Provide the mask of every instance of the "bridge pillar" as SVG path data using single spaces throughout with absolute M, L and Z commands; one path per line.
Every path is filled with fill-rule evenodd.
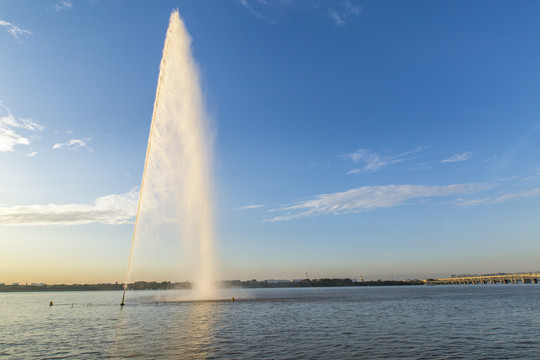
M 538 279 L 537 278 L 533 278 L 532 280 L 531 278 L 531 282 L 534 284 L 537 284 L 538 283 Z

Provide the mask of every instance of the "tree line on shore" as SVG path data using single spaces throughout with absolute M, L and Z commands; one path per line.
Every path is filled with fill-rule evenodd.
M 282 288 L 305 287 L 339 287 L 362 286 L 389 286 L 412 285 L 423 285 L 422 280 L 391 280 L 355 281 L 348 278 L 322 278 L 320 279 L 308 279 L 289 281 L 248 280 L 244 281 L 240 280 L 227 280 L 217 282 L 217 287 L 222 288 Z M 20 292 L 53 291 L 108 291 L 123 290 L 123 284 L 119 283 L 100 283 L 96 284 L 22 284 L 12 285 L 0 284 L 0 292 Z M 190 289 L 193 283 L 187 282 L 175 282 L 165 281 L 161 282 L 151 281 L 138 281 L 127 285 L 127 290 L 157 290 Z

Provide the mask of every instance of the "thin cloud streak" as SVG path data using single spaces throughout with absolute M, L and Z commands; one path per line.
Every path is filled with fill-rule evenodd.
M 461 154 L 456 154 L 452 156 L 451 157 L 440 161 L 440 163 L 448 163 L 459 162 L 469 160 L 472 156 L 473 155 L 471 151 L 466 152 Z
M 355 174 L 363 172 L 375 172 L 390 165 L 400 163 L 400 162 L 412 160 L 418 158 L 418 156 L 411 156 L 411 155 L 420 153 L 426 149 L 425 147 L 419 147 L 413 150 L 404 152 L 396 155 L 385 154 L 381 154 L 369 149 L 359 149 L 353 153 L 342 156 L 343 157 L 351 160 L 355 163 L 364 163 L 363 167 L 352 169 L 346 174 Z
M 293 205 L 271 210 L 271 212 L 281 212 L 286 213 L 264 221 L 269 222 L 283 221 L 329 214 L 334 215 L 339 215 L 373 210 L 379 208 L 384 208 L 393 207 L 405 204 L 410 200 L 435 197 L 440 197 L 461 194 L 485 190 L 493 186 L 486 184 L 476 184 L 459 184 L 440 186 L 409 185 L 367 186 L 349 190 L 344 192 L 317 195 L 314 199 L 303 201 Z
M 53 7 L 53 9 L 58 12 L 65 10 L 71 9 L 73 6 L 73 4 L 71 0 L 59 0 Z
M 518 179 L 520 177 L 517 175 L 509 177 L 501 178 L 496 179 L 496 181 L 506 181 Z
M 112 225 L 127 224 L 133 223 L 134 217 L 136 213 L 138 196 L 139 195 L 138 188 L 134 188 L 126 194 L 113 194 L 97 198 L 92 204 L 68 204 L 60 205 L 56 204 L 36 205 L 10 206 L 0 206 L 0 226 L 70 226 L 97 223 Z
M 354 3 L 350 0 L 346 0 L 346 1 L 342 3 L 344 8 L 345 13 L 348 15 L 352 15 L 356 16 L 360 15 L 363 9 L 362 8 L 362 7 L 352 4 Z
M 260 208 L 266 206 L 261 204 L 257 204 L 255 205 L 250 205 L 239 207 L 238 206 L 237 210 L 246 210 Z
M 345 24 L 344 20 L 341 17 L 336 11 L 329 11 L 328 16 L 332 19 L 333 19 L 335 23 L 337 26 L 341 26 Z
M 78 151 L 80 148 L 87 147 L 88 144 L 84 141 L 80 139 L 72 139 L 67 142 L 63 143 L 55 143 L 52 148 L 55 149 L 60 149 L 64 147 L 69 149 L 72 150 Z
M 272 25 L 277 23 L 277 19 L 285 15 L 292 9 L 308 12 L 315 12 L 330 19 L 338 26 L 344 26 L 353 18 L 359 16 L 363 10 L 361 6 L 356 5 L 355 1 L 347 0 L 338 2 L 330 0 L 316 2 L 305 0 L 296 1 L 284 0 L 237 0 L 239 4 L 256 17 Z
M 14 24 L 4 20 L 0 19 L 0 26 L 5 28 L 8 33 L 15 39 L 21 41 L 21 37 L 28 37 L 32 35 L 32 31 L 20 27 Z
M 328 11 L 328 15 L 334 22 L 336 26 L 343 26 L 347 24 L 346 19 L 352 17 L 356 17 L 360 15 L 362 11 L 361 7 L 354 4 L 349 0 L 340 3 L 341 6 L 337 9 L 332 9 Z
M 455 202 L 457 206 L 466 207 L 470 207 L 480 205 L 492 204 L 514 200 L 524 198 L 528 198 L 533 197 L 540 196 L 540 188 L 535 188 L 533 189 L 516 192 L 504 194 L 496 197 L 491 197 L 468 200 L 459 199 Z
M 252 14 L 258 18 L 272 25 L 276 24 L 275 23 L 275 20 L 269 18 L 263 15 L 261 11 L 256 10 L 254 5 L 263 6 L 266 8 L 270 5 L 267 1 L 261 0 L 254 1 L 252 0 L 240 0 L 240 4 Z
M 540 128 L 540 122 L 539 122 L 534 126 L 524 135 L 508 150 L 502 155 L 498 164 L 499 168 L 506 168 L 510 166 L 516 161 L 516 157 L 523 156 L 527 156 L 527 154 L 519 155 L 525 151 L 526 151 L 526 147 L 533 142 L 533 136 Z
M 537 173 L 526 177 L 520 180 L 523 182 L 534 180 L 538 178 L 539 176 L 540 178 L 540 172 L 537 172 Z M 536 171 L 540 171 L 540 169 L 538 170 Z

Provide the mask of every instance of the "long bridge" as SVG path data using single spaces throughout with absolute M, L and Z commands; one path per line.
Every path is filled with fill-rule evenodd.
M 429 279 L 423 280 L 425 285 L 450 284 L 505 284 L 528 283 L 537 284 L 540 277 L 540 271 L 535 273 L 520 273 L 506 274 L 488 275 L 452 276 L 451 278 Z

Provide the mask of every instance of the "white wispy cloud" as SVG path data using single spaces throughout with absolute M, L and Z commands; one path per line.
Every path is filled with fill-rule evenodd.
M 53 145 L 53 149 L 60 149 L 64 147 L 70 150 L 74 150 L 77 151 L 81 148 L 86 147 L 88 146 L 87 139 L 85 139 L 86 141 L 79 139 L 73 139 L 63 143 L 56 143 Z
M 493 155 L 492 157 L 482 160 L 483 163 L 486 163 L 495 161 L 497 159 L 497 155 Z
M 258 204 L 254 205 L 248 205 L 236 208 L 238 209 L 236 210 L 245 210 L 259 208 L 264 207 L 264 205 L 262 204 Z
M 468 160 L 472 157 L 473 153 L 471 151 L 467 151 L 467 152 L 460 154 L 456 154 L 452 156 L 451 157 L 440 161 L 442 163 L 448 163 L 459 162 Z
M 73 7 L 73 4 L 71 0 L 61 0 L 59 1 L 53 5 L 53 9 L 58 12 L 65 10 L 70 9 Z
M 496 181 L 506 181 L 518 179 L 519 177 L 520 176 L 516 175 L 514 176 L 513 176 L 501 178 L 496 179 Z
M 132 223 L 136 214 L 138 195 L 138 188 L 134 188 L 127 193 L 121 194 L 114 194 L 100 197 L 90 204 L 65 204 L 61 205 L 57 204 L 35 205 L 11 206 L 0 206 L 0 226 L 43 226 L 60 225 L 64 226 L 79 225 L 94 223 L 108 224 L 112 225 Z
M 416 159 L 417 155 L 413 156 L 411 155 L 417 154 L 425 150 L 425 147 L 419 147 L 417 149 L 394 155 L 388 154 L 381 154 L 369 149 L 359 149 L 353 153 L 342 156 L 344 158 L 350 159 L 355 163 L 360 163 L 364 165 L 362 167 L 353 169 L 348 172 L 348 174 L 354 174 L 362 172 L 374 172 L 393 164 L 399 163 L 404 161 Z
M 474 199 L 470 200 L 458 199 L 454 202 L 458 206 L 465 206 L 463 207 L 481 205 L 492 204 L 524 198 L 528 198 L 533 197 L 540 196 L 540 188 L 536 188 L 532 189 L 515 192 L 512 192 L 496 196 L 481 198 Z
M 352 17 L 356 17 L 360 15 L 362 11 L 362 7 L 358 6 L 354 2 L 350 0 L 346 0 L 341 2 L 337 8 L 331 9 L 328 11 L 328 15 L 335 23 L 335 25 L 340 26 L 346 25 L 346 20 Z
M 537 169 L 535 174 L 530 175 L 523 178 L 521 181 L 524 182 L 533 180 L 538 179 L 539 176 L 540 178 L 540 169 Z
M 362 7 L 359 6 L 355 4 L 350 0 L 347 0 L 342 3 L 344 10 L 347 15 L 356 15 L 356 16 L 360 15 L 362 11 Z
M 42 131 L 44 127 L 29 119 L 16 118 L 11 112 L 11 110 L 0 102 L 0 152 L 13 151 L 16 145 L 30 145 L 30 139 L 18 133 L 22 130 L 24 132 L 35 132 Z
M 263 15 L 263 12 L 273 5 L 273 4 L 265 0 L 239 0 L 240 4 L 252 14 L 258 18 L 267 22 L 271 24 L 275 24 L 275 20 L 274 20 L 267 16 Z
M 5 28 L 8 33 L 14 38 L 17 40 L 21 41 L 23 37 L 28 37 L 33 34 L 32 33 L 29 29 L 25 29 L 18 26 L 10 22 L 0 19 L 0 26 Z
M 337 12 L 335 11 L 330 10 L 328 13 L 328 16 L 332 19 L 333 19 L 336 25 L 340 26 L 345 24 L 345 22 Z
M 343 192 L 317 195 L 314 199 L 303 201 L 292 205 L 270 210 L 271 213 L 278 212 L 284 214 L 265 220 L 269 222 L 282 221 L 328 214 L 336 215 L 368 211 L 380 208 L 395 207 L 406 203 L 411 200 L 454 195 L 467 193 L 484 190 L 491 188 L 493 186 L 486 184 L 454 184 L 442 186 L 408 185 L 368 186 L 353 189 Z
M 352 18 L 357 17 L 362 13 L 362 7 L 354 0 L 346 0 L 342 1 L 326 0 L 313 1 L 309 0 L 237 0 L 239 4 L 256 17 L 264 21 L 273 25 L 277 23 L 277 19 L 289 13 L 292 9 L 310 14 L 316 14 L 320 16 L 324 16 L 330 18 L 337 26 L 346 25 Z
M 29 157 L 33 157 L 38 153 L 34 151 L 29 153 L 26 155 Z

